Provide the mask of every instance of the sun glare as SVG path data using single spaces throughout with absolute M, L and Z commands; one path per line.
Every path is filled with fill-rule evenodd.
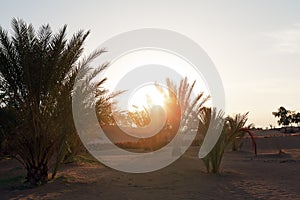
M 154 106 L 156 105 L 164 107 L 165 99 L 164 94 L 160 91 L 157 89 L 155 85 L 148 85 L 138 88 L 130 98 L 129 101 L 129 110 L 141 110 L 145 108 Z

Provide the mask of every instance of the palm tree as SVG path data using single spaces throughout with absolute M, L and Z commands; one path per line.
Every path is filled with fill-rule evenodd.
M 232 150 L 235 151 L 237 150 L 237 147 L 240 142 L 241 138 L 243 138 L 246 133 L 250 136 L 251 139 L 254 152 L 255 155 L 257 155 L 257 147 L 256 142 L 252 133 L 250 130 L 253 124 L 251 124 L 246 127 L 245 126 L 246 123 L 248 119 L 248 112 L 242 115 L 241 114 L 237 114 L 233 117 L 228 116 L 226 120 L 228 123 L 227 130 L 229 135 L 231 135 L 231 137 L 229 140 L 231 141 L 232 145 Z
M 164 94 L 165 99 L 165 103 L 164 107 L 166 108 L 167 116 L 167 122 L 171 128 L 172 135 L 170 136 L 174 137 L 178 130 L 179 134 L 186 134 L 192 131 L 197 131 L 198 123 L 198 115 L 204 107 L 203 106 L 207 100 L 211 97 L 207 96 L 205 97 L 203 92 L 199 93 L 192 100 L 192 94 L 196 81 L 193 81 L 192 84 L 188 83 L 188 78 L 186 77 L 181 80 L 179 86 L 178 86 L 168 78 L 166 81 L 167 85 L 167 91 L 164 91 L 161 86 L 157 84 L 157 88 L 160 92 Z M 172 154 L 175 156 L 180 155 L 181 151 L 180 146 L 183 141 L 175 140 Z
M 163 94 L 165 101 L 164 107 L 166 108 L 167 116 L 168 117 L 167 122 L 172 126 L 177 128 L 180 124 L 182 129 L 183 127 L 193 123 L 193 119 L 197 116 L 204 107 L 203 106 L 207 100 L 211 97 L 207 96 L 205 97 L 203 92 L 199 93 L 192 100 L 192 94 L 196 81 L 193 81 L 192 84 L 188 83 L 188 78 L 186 77 L 181 80 L 178 87 L 171 79 L 167 78 L 166 80 L 167 90 L 165 90 L 158 84 L 156 84 L 156 88 Z M 190 129 L 184 129 L 184 133 L 190 131 Z
M 156 83 L 155 85 L 157 90 L 164 96 L 164 107 L 166 114 L 166 122 L 163 128 L 160 132 L 153 136 L 148 138 L 143 139 L 144 144 L 151 144 L 151 149 L 154 150 L 158 149 L 164 146 L 170 142 L 175 136 L 178 133 L 186 136 L 189 132 L 193 131 L 197 132 L 198 122 L 198 114 L 203 107 L 204 103 L 208 100 L 209 96 L 205 97 L 203 92 L 199 93 L 194 99 L 192 94 L 196 81 L 189 83 L 187 77 L 181 80 L 178 87 L 171 79 L 167 78 L 166 81 L 166 88 Z M 151 114 L 152 110 L 151 105 L 147 106 L 142 110 L 137 111 L 133 112 L 128 112 L 129 117 L 133 123 L 139 127 L 142 127 L 150 123 Z M 184 138 L 182 137 L 177 137 L 173 144 L 174 144 L 172 154 L 173 156 L 177 156 L 181 154 L 181 146 L 183 145 L 183 141 L 177 138 Z M 155 117 L 159 120 L 160 115 L 152 115 Z
M 26 168 L 27 172 L 26 181 L 33 185 L 43 184 L 47 182 L 50 165 L 50 160 L 56 160 L 53 176 L 54 177 L 59 163 L 64 157 L 67 151 L 77 137 L 72 116 L 72 97 L 71 95 L 74 83 L 78 71 L 86 67 L 91 61 L 104 52 L 103 50 L 98 50 L 94 52 L 88 57 L 79 62 L 83 49 L 84 42 L 90 32 L 81 30 L 74 34 L 70 40 L 66 39 L 66 25 L 57 32 L 59 33 L 53 33 L 49 25 L 43 25 L 36 32 L 31 24 L 27 24 L 22 20 L 12 19 L 13 36 L 9 36 L 7 31 L 0 27 L 0 123 L 1 131 L 7 133 L 9 142 L 11 154 Z
M 138 110 L 130 111 L 128 113 L 129 120 L 130 118 L 131 120 L 135 126 L 140 127 L 144 127 L 150 123 L 151 122 L 150 115 L 149 111 L 150 112 L 149 108 L 144 107 L 142 110 Z

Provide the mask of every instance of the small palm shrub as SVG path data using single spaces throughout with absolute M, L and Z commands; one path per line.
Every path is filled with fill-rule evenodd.
M 218 140 L 215 145 L 209 153 L 202 159 L 208 173 L 220 173 L 221 165 L 224 153 L 229 144 L 233 143 L 237 137 L 242 137 L 246 132 L 250 134 L 253 140 L 253 144 L 255 144 L 255 155 L 256 153 L 256 145 L 253 137 L 250 131 L 246 128 L 244 128 L 247 118 L 248 113 L 242 115 L 238 114 L 233 117 L 228 116 L 224 119 L 222 112 L 217 113 L 216 109 L 211 110 L 210 108 L 205 108 L 200 114 L 200 119 L 198 131 L 198 134 L 202 136 L 203 139 L 207 131 L 210 123 L 216 123 L 224 121 L 224 125 L 220 136 Z

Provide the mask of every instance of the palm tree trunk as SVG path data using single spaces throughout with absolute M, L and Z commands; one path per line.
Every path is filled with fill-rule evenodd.
M 48 167 L 46 163 L 41 163 L 43 164 L 32 165 L 28 166 L 27 169 L 26 183 L 27 183 L 34 186 L 35 185 L 41 185 L 47 183 L 48 179 Z

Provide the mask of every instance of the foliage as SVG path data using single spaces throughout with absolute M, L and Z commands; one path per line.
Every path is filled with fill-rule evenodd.
M 150 113 L 149 108 L 145 108 L 144 106 L 143 110 L 136 110 L 128 112 L 128 115 L 132 122 L 138 127 L 143 127 L 147 126 L 150 122 L 151 121 L 149 111 Z
M 247 118 L 248 113 L 242 115 L 238 114 L 233 117 L 228 116 L 224 120 L 223 114 L 221 111 L 217 113 L 216 109 L 211 110 L 210 108 L 204 108 L 200 114 L 200 119 L 198 131 L 198 134 L 202 135 L 203 139 L 208 129 L 210 123 L 216 124 L 220 122 L 224 122 L 223 129 L 219 138 L 217 142 L 211 151 L 202 159 L 205 165 L 208 172 L 215 173 L 219 173 L 224 153 L 228 145 L 237 139 L 235 138 L 242 137 L 246 133 L 250 134 L 253 142 L 255 153 L 256 155 L 256 144 L 252 134 L 251 133 L 248 128 L 244 128 Z
M 279 109 L 278 107 L 278 112 L 272 112 L 273 115 L 277 118 L 279 118 L 278 123 L 278 125 L 283 125 L 285 128 L 285 133 L 287 129 L 286 128 L 291 122 L 291 114 L 290 116 L 291 111 L 284 108 L 285 107 L 280 107 Z
M 167 118 L 167 123 L 169 123 L 169 127 L 178 128 L 179 124 L 181 124 L 181 127 L 185 130 L 181 130 L 182 133 L 186 133 L 190 129 L 186 129 L 183 127 L 188 127 L 190 128 L 194 121 L 194 117 L 198 115 L 202 109 L 204 104 L 211 97 L 207 96 L 205 97 L 203 92 L 196 95 L 192 100 L 193 92 L 196 81 L 193 81 L 192 84 L 188 83 L 188 78 L 186 77 L 181 80 L 179 86 L 178 86 L 168 78 L 166 81 L 167 85 L 167 91 L 164 91 L 160 85 L 155 85 L 161 93 L 162 92 L 165 98 L 165 104 L 164 106 L 166 110 L 168 119 Z
M 254 125 L 252 124 L 251 124 L 249 125 L 245 128 L 243 130 L 239 136 L 233 139 L 233 141 L 231 143 L 232 151 L 237 151 L 241 149 L 243 144 L 242 140 L 244 136 L 245 136 L 247 132 L 248 134 L 251 138 L 253 147 L 254 147 L 255 154 L 257 154 L 256 151 L 256 145 L 255 140 L 253 134 L 249 131 L 253 129 Z
M 298 125 L 298 128 L 300 128 L 300 112 L 295 113 L 297 112 L 293 113 L 292 116 L 292 122 Z
M 83 45 L 89 33 L 81 30 L 74 34 L 70 40 L 66 39 L 66 25 L 56 34 L 52 32 L 49 25 L 42 26 L 36 32 L 31 24 L 27 25 L 23 20 L 12 19 L 12 26 L 14 33 L 10 38 L 6 31 L 0 27 L 0 93 L 1 97 L 0 102 L 0 126 L 1 132 L 5 134 L 8 141 L 10 153 L 19 161 L 23 164 L 27 171 L 26 179 L 29 184 L 38 185 L 47 182 L 48 178 L 48 172 L 51 166 L 50 161 L 54 160 L 53 177 L 54 177 L 59 164 L 65 157 L 68 152 L 74 152 L 75 147 L 80 146 L 80 142 L 76 133 L 72 116 L 72 103 L 71 95 L 74 82 L 78 71 L 86 67 L 91 61 L 104 52 L 103 50 L 97 50 L 88 57 L 80 62 L 78 61 L 83 51 Z
M 280 118 L 278 120 L 278 125 L 280 125 L 284 126 L 285 130 L 286 133 L 287 131 L 287 126 L 294 124 L 298 126 L 300 129 L 300 113 L 295 111 L 287 110 L 287 109 L 283 107 L 279 107 L 277 112 L 272 112 L 272 113 L 276 118 Z M 290 130 L 293 131 L 293 129 Z
M 197 116 L 198 114 L 209 97 L 204 97 L 203 93 L 198 94 L 194 99 L 192 93 L 196 82 L 188 83 L 187 77 L 181 80 L 178 86 L 168 78 L 166 81 L 166 87 L 156 84 L 156 88 L 160 94 L 164 97 L 164 103 L 163 107 L 165 112 L 166 122 L 158 133 L 153 136 L 146 138 L 134 140 L 132 142 L 120 143 L 116 143 L 117 147 L 142 150 L 156 150 L 166 145 L 174 138 L 177 133 L 182 134 L 186 134 L 191 131 L 196 131 L 198 126 L 198 120 Z M 136 110 L 128 112 L 124 115 L 120 115 L 123 119 L 127 119 L 131 123 L 130 127 L 133 129 L 138 128 L 141 132 L 145 128 L 151 129 L 152 128 L 162 120 L 162 116 L 161 109 L 155 106 L 149 104 L 144 106 L 143 110 Z M 183 141 L 175 141 L 179 143 L 174 148 L 174 154 L 179 155 L 180 149 L 176 147 L 180 146 L 179 142 Z M 151 121 L 153 127 L 145 127 L 150 124 Z

